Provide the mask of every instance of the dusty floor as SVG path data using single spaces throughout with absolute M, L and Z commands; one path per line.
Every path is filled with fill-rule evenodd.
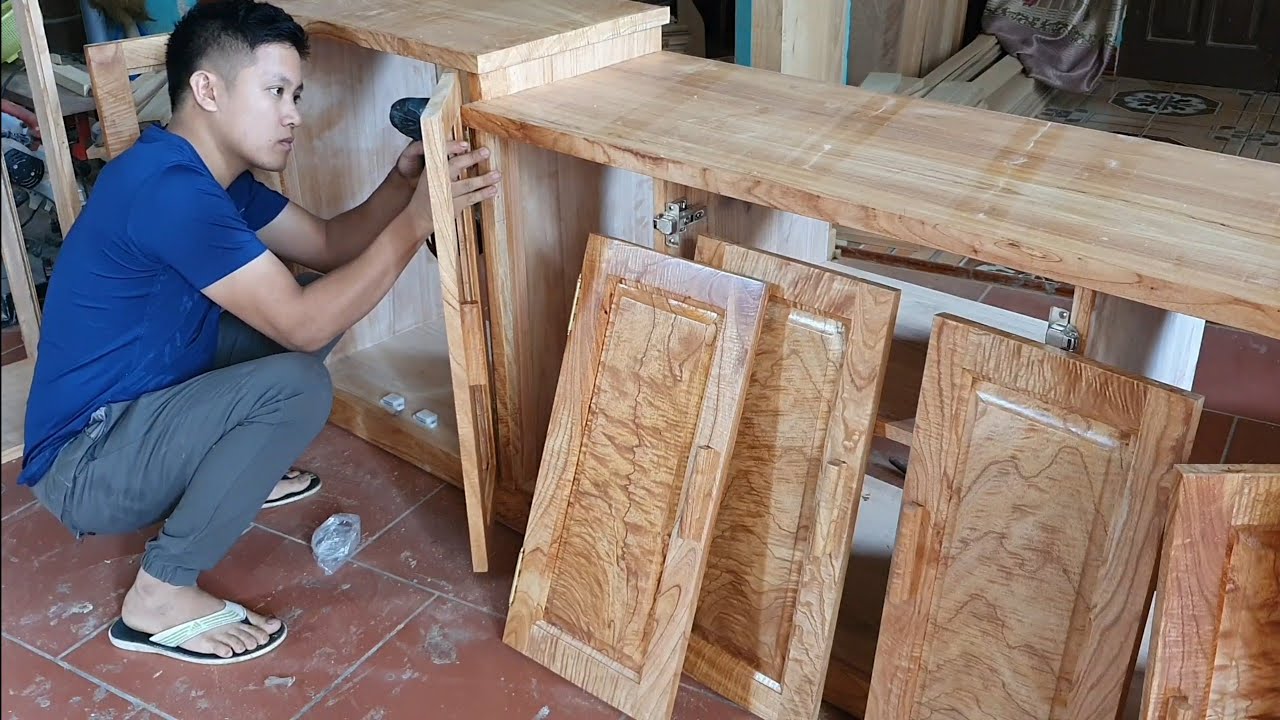
M 504 645 L 500 638 L 518 542 L 513 532 L 501 531 L 494 572 L 482 576 L 470 571 L 462 492 L 330 425 L 299 463 L 325 478 L 323 494 L 293 505 L 264 511 L 225 560 L 201 582 L 210 590 L 288 620 L 291 634 L 282 647 L 265 658 L 222 668 L 205 668 L 116 650 L 104 635 L 137 568 L 146 531 L 125 537 L 89 537 L 79 546 L 15 479 L 16 462 L 3 467 L 3 701 L 5 718 L 111 718 L 224 718 L 236 720 L 450 718 L 533 720 L 620 718 L 620 714 Z M 360 514 L 364 541 L 354 560 L 329 577 L 314 563 L 308 543 L 312 530 L 334 511 Z M 751 717 L 719 698 L 686 683 L 679 694 L 676 718 L 707 719 Z

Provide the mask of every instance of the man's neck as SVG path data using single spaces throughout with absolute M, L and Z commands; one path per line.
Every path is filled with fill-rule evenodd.
M 192 121 L 183 115 L 175 114 L 167 128 L 171 132 L 185 139 L 191 144 L 220 185 L 226 188 L 249 167 L 240 160 L 229 156 L 219 147 L 217 142 L 204 124 Z

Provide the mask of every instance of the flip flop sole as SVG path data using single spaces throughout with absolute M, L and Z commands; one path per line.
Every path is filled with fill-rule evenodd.
M 204 665 L 228 665 L 242 662 L 262 656 L 277 648 L 287 636 L 287 625 L 282 622 L 280 629 L 270 635 L 266 643 L 252 650 L 226 658 L 215 655 L 195 652 L 179 647 L 170 647 L 150 641 L 150 634 L 140 632 L 126 625 L 119 617 L 109 629 L 109 641 L 116 647 L 128 651 L 161 655 L 186 662 Z
M 321 489 L 322 482 L 318 476 L 312 475 L 311 479 L 305 487 L 299 490 L 265 502 L 263 504 L 263 509 L 277 507 L 295 502 L 315 494 Z

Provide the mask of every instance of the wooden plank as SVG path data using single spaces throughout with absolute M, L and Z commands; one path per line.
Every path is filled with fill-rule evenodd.
M 1141 716 L 1155 720 L 1180 720 L 1184 718 L 1280 718 L 1280 617 L 1276 602 L 1280 595 L 1280 465 L 1190 465 L 1179 467 L 1181 477 L 1166 535 L 1157 589 L 1156 622 Z
M 885 720 L 926 716 L 1117 718 L 1146 616 L 1170 496 L 1178 481 L 1176 467 L 1190 453 L 1203 398 L 960 319 L 937 317 L 925 371 L 888 591 L 871 681 L 868 714 Z
M 844 83 L 847 75 L 849 33 L 851 8 L 849 0 L 748 0 L 751 4 L 751 66 L 829 83 Z
M 128 38 L 122 41 L 107 41 L 120 43 L 123 49 L 125 66 L 133 73 L 141 73 L 166 70 L 165 59 L 169 34 L 165 33 L 136 38 Z
M 5 270 L 26 355 L 30 358 L 37 358 L 42 318 L 42 310 L 34 284 L 26 244 L 14 198 L 10 177 L 6 166 L 0 173 L 3 215 L 3 229 L 0 245 Z
M 19 361 L 3 365 L 0 369 L 0 379 L 2 383 L 0 394 L 0 400 L 3 404 L 3 443 L 1 462 L 7 463 L 22 457 L 24 449 L 24 434 L 25 412 L 35 365 L 35 357 L 28 357 Z
M 294 17 L 314 37 L 330 37 L 373 49 L 473 73 L 485 73 L 646 29 L 659 28 L 670 20 L 670 9 L 627 0 L 470 0 L 462 4 L 454 0 L 377 0 L 356 13 L 345 0 L 278 0 L 277 4 Z
M 902 94 L 919 97 L 927 95 L 934 87 L 945 81 L 967 81 L 977 76 L 996 60 L 1000 52 L 998 40 L 994 36 L 982 34 L 959 52 L 949 57 L 926 74 L 916 83 L 904 90 Z
M 31 0 L 14 0 L 14 8 L 26 71 L 31 87 L 35 113 L 40 127 L 48 176 L 53 189 L 57 215 L 61 231 L 64 235 L 69 232 L 81 210 L 83 199 L 73 168 L 61 105 L 44 27 L 43 15 L 39 3 Z
M 924 35 L 924 41 L 922 49 L 921 70 L 925 72 L 938 66 L 950 58 L 961 49 L 964 35 L 968 5 L 967 0 L 933 0 Z
M 764 284 L 634 245 L 592 234 L 585 254 L 580 296 L 557 391 L 547 446 L 517 572 L 504 637 L 507 644 L 629 715 L 641 719 L 670 717 L 679 683 L 714 518 L 721 499 L 768 294 Z
M 482 293 L 473 215 L 454 210 L 452 180 L 446 148 L 449 141 L 465 139 L 460 117 L 461 85 L 455 71 L 442 74 L 420 119 L 426 166 L 420 182 L 427 182 L 439 261 L 443 311 L 455 404 L 473 568 L 477 572 L 488 571 L 496 473 L 493 431 L 493 413 Z
M 771 254 L 700 236 L 695 258 L 701 264 L 768 283 L 771 294 L 729 469 L 724 501 L 718 512 L 699 598 L 685 669 L 691 676 L 759 717 L 776 720 L 817 718 L 861 488 L 898 300 L 897 291 Z
M 1280 339 L 1280 201 L 1280 165 L 1064 125 L 819 83 L 687 56 L 659 52 L 509 97 L 476 102 L 464 107 L 464 121 L 495 135 L 874 234 L 916 243 Z
M 503 96 L 606 67 L 618 62 L 661 50 L 662 35 L 661 28 L 650 28 L 560 53 L 532 60 L 476 77 L 474 81 L 478 97 L 491 98 Z
M 82 68 L 69 65 L 53 64 L 52 69 L 56 84 L 83 96 L 89 96 L 92 85 L 88 73 Z
M 86 61 L 92 81 L 92 91 L 99 114 L 103 144 L 108 159 L 115 158 L 133 145 L 140 136 L 138 109 L 129 79 L 130 70 L 128 66 L 127 49 L 134 41 L 126 40 L 107 43 L 91 44 L 85 46 Z

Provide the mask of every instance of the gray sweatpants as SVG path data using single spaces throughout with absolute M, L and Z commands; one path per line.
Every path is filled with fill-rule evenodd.
M 180 384 L 98 409 L 86 429 L 72 438 L 62 449 L 47 473 L 33 488 L 38 500 L 76 535 L 127 533 L 164 521 L 160 531 L 146 546 L 141 567 L 154 577 L 172 585 L 193 585 L 200 573 L 215 567 L 253 520 L 271 491 L 323 428 L 332 407 L 332 383 L 323 361 L 338 339 L 315 354 L 290 352 L 230 314 L 222 313 L 215 369 Z

